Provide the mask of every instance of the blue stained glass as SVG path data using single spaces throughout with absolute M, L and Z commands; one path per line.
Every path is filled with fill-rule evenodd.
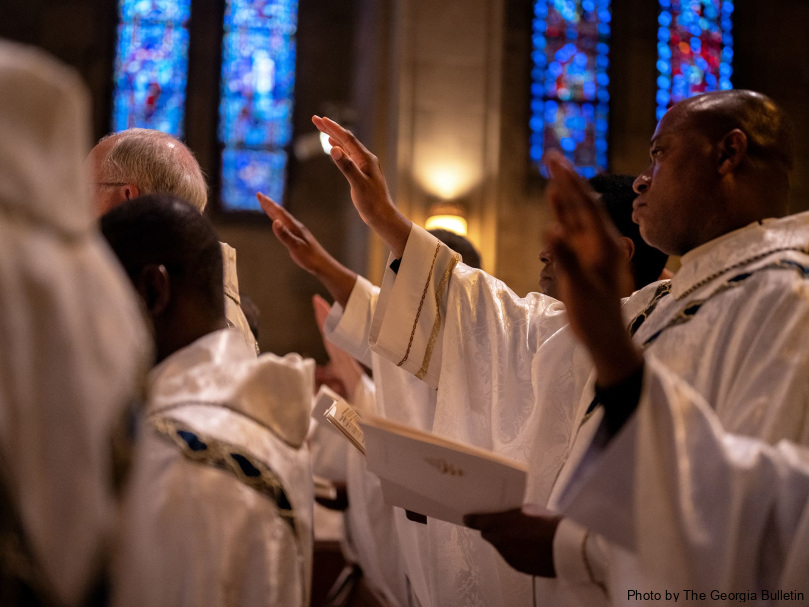
M 120 0 L 119 7 L 121 19 L 118 29 L 114 81 L 112 129 L 116 131 L 134 127 L 153 128 L 180 137 L 183 133 L 184 111 L 186 92 L 188 53 L 188 38 L 187 23 L 190 16 L 190 0 Z
M 658 20 L 661 26 L 658 31 L 658 72 L 657 117 L 661 117 L 669 106 L 691 96 L 716 89 L 731 88 L 729 79 L 732 72 L 730 62 L 733 56 L 732 43 L 732 21 L 733 3 L 729 0 L 659 0 L 660 11 Z
M 608 84 L 610 13 L 610 0 L 535 0 L 532 40 L 531 105 L 529 145 L 531 160 L 541 165 L 542 154 L 551 149 L 562 150 L 583 175 L 591 175 L 607 168 Z
M 233 210 L 262 210 L 255 196 L 256 192 L 261 191 L 276 201 L 282 201 L 286 176 L 287 154 L 283 151 L 273 151 L 226 148 L 222 154 L 222 187 L 221 194 L 223 203 L 227 202 L 227 208 Z
M 256 191 L 263 191 L 279 203 L 283 201 L 288 151 L 292 138 L 292 122 L 296 51 L 297 0 L 228 0 L 225 12 L 219 130 L 219 140 L 222 145 L 221 201 L 225 210 L 260 210 L 255 197 Z
M 185 23 L 190 17 L 190 1 L 166 0 L 125 0 L 120 3 L 121 22 L 131 22 L 137 19 L 174 23 Z

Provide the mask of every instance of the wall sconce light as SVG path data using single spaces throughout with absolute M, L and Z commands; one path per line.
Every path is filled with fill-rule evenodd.
M 467 236 L 467 218 L 465 205 L 459 201 L 436 201 L 430 205 L 428 217 L 425 223 L 425 229 L 429 230 L 434 229 L 444 229 L 463 236 Z

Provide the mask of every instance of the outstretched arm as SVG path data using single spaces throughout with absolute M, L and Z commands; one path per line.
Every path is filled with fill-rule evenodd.
M 548 195 L 556 221 L 548 237 L 548 245 L 557 261 L 560 296 L 566 307 L 571 328 L 590 353 L 597 371 L 597 390 L 604 406 L 607 425 L 614 433 L 637 405 L 640 374 L 643 367 L 643 355 L 633 344 L 625 328 L 621 313 L 621 294 L 626 281 L 631 280 L 622 258 L 618 234 L 591 189 L 561 154 L 549 153 L 546 162 L 551 174 Z M 553 560 L 553 542 L 561 517 L 546 512 L 533 510 L 528 504 L 524 509 L 465 517 L 466 525 L 483 531 L 483 537 L 490 542 L 512 566 L 524 572 L 542 576 L 554 576 L 557 570 Z
M 399 258 L 403 255 L 412 223 L 397 210 L 392 200 L 378 159 L 360 143 L 352 133 L 330 119 L 314 116 L 312 120 L 315 126 L 322 132 L 328 135 L 332 148 L 330 153 L 333 160 L 350 184 L 352 200 L 363 221 L 377 233 L 390 247 L 395 257 Z
M 297 265 L 317 278 L 341 306 L 345 307 L 357 278 L 357 274 L 341 264 L 327 252 L 307 228 L 287 211 L 262 193 L 257 193 L 257 198 L 266 214 L 273 220 L 273 231 L 278 240 L 286 247 L 292 259 Z

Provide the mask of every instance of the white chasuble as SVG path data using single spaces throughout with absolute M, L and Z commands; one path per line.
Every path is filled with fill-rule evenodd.
M 356 359 L 372 369 L 374 379 L 372 387 L 365 382 L 358 386 L 353 403 L 360 410 L 369 410 L 390 419 L 426 430 L 432 429 L 436 395 L 435 390 L 370 350 L 368 343 L 370 328 L 379 290 L 362 277 L 358 277 L 344 310 L 339 304 L 334 304 L 325 325 L 326 337 Z M 406 576 L 406 593 L 396 592 L 396 598 L 402 606 L 412 604 L 411 596 L 423 607 L 446 605 L 444 595 L 449 589 L 430 573 L 437 568 L 430 554 L 427 525 L 408 520 L 404 511 L 384 504 L 378 479 L 363 469 L 365 464 L 351 454 L 352 461 L 349 483 L 350 510 L 358 499 L 364 499 L 369 516 L 373 515 L 374 541 L 378 543 L 390 532 L 385 526 L 392 526 L 399 552 L 398 560 L 389 556 L 377 565 L 385 569 L 379 572 L 388 580 L 387 587 L 391 589 L 399 588 L 401 576 Z M 359 533 L 360 514 L 356 511 L 351 517 L 355 521 L 353 534 Z M 366 538 L 365 542 L 372 543 L 372 538 Z M 390 549 L 390 545 L 376 548 Z
M 249 324 L 241 307 L 241 298 L 238 280 L 236 256 L 236 250 L 228 244 L 219 242 L 223 260 L 223 285 L 225 297 L 225 315 L 230 326 L 239 330 L 247 344 L 257 353 L 259 352 L 257 342 L 250 328 Z
M 142 386 L 151 355 L 151 340 L 132 286 L 98 230 L 87 189 L 88 179 L 82 164 L 90 143 L 90 97 L 78 74 L 41 50 L 0 40 L 0 313 L 0 529 L 0 595 L 15 600 L 14 593 L 23 583 L 38 595 L 30 601 L 74 606 L 84 603 L 103 566 L 117 508 L 115 455 L 129 450 L 123 422 L 129 407 L 142 398 Z
M 293 354 L 280 358 L 268 353 L 257 358 L 237 330 L 229 329 L 208 334 L 164 360 L 151 373 L 147 418 L 142 429 L 124 513 L 124 528 L 119 546 L 114 591 L 114 605 L 186 606 L 226 605 L 295 607 L 308 605 L 311 580 L 313 487 L 308 450 L 305 446 L 314 381 L 314 362 Z
M 492 450 L 528 464 L 531 473 L 525 500 L 543 505 L 554 502 L 551 495 L 570 472 L 562 468 L 572 451 L 576 461 L 595 430 L 587 413 L 593 398 L 591 362 L 568 328 L 563 304 L 537 293 L 520 299 L 497 279 L 457 263 L 452 252 L 418 227 L 413 227 L 397 274 L 388 269 L 369 337 L 373 349 L 438 388 L 434 432 Z M 668 288 L 664 282 L 648 286 L 625 301 L 623 312 L 638 344 L 709 402 L 727 429 L 773 441 L 787 439 L 801 443 L 809 437 L 806 381 L 809 371 L 809 295 L 805 270 L 809 264 L 809 213 L 757 223 L 707 243 L 683 257 L 683 265 Z M 474 533 L 458 527 L 454 539 L 456 554 L 471 541 L 478 544 L 473 561 L 445 559 L 445 582 L 464 588 L 478 587 L 489 605 L 531 604 L 530 593 L 517 596 L 520 580 L 508 580 L 508 566 Z M 561 578 L 540 583 L 545 605 L 606 603 L 598 585 L 586 579 L 565 579 L 565 572 L 593 572 L 566 561 L 582 561 L 585 531 L 578 529 L 580 541 L 560 541 L 553 547 Z M 606 581 L 610 592 L 621 592 L 637 566 L 612 555 Z M 502 577 L 493 574 L 504 568 Z
M 739 599 L 756 604 L 809 604 L 809 449 L 784 440 L 772 446 L 763 441 L 727 433 L 704 398 L 650 356 L 645 370 L 643 394 L 636 414 L 608 445 L 593 444 L 562 497 L 565 514 L 637 554 L 643 581 L 635 590 L 641 593 L 677 593 L 681 602 L 700 602 L 695 593 L 705 595 L 701 602 L 712 605 L 738 604 Z M 628 591 L 614 596 L 613 605 L 626 604 Z

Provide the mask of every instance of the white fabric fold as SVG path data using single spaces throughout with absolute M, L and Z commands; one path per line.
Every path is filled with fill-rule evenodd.
M 803 602 L 809 598 L 809 548 L 809 450 L 785 440 L 771 446 L 760 440 L 728 434 L 703 398 L 652 358 L 645 369 L 643 398 L 635 415 L 625 428 L 604 448 L 593 446 L 562 498 L 565 514 L 637 552 L 648 588 L 689 589 L 709 595 L 713 589 L 721 593 L 741 591 L 757 593 L 757 604 L 767 604 L 761 590 L 774 594 L 779 590 L 803 592 Z M 729 600 L 717 599 L 709 604 L 732 604 Z M 614 604 L 623 604 L 624 596 L 618 596 Z
M 220 243 L 223 260 L 223 279 L 225 298 L 225 316 L 232 326 L 240 331 L 246 342 L 254 352 L 258 353 L 258 348 L 256 340 L 251 330 L 248 322 L 241 307 L 241 298 L 239 287 L 237 269 L 237 261 L 236 249 L 225 243 Z
M 0 41 L 0 205 L 0 399 L 0 482 L 6 484 L 37 568 L 43 573 L 45 586 L 65 605 L 78 605 L 101 564 L 116 506 L 112 483 L 112 434 L 122 420 L 125 407 L 139 397 L 152 349 L 132 287 L 95 229 L 82 162 L 89 140 L 89 98 L 75 73 L 40 52 Z
M 121 607 L 147 605 L 151 607 L 225 605 L 308 605 L 311 580 L 313 483 L 308 449 L 301 444 L 307 428 L 314 381 L 314 362 L 292 354 L 282 358 L 267 354 L 257 358 L 235 329 L 213 332 L 172 355 L 152 371 L 147 418 L 133 466 L 132 480 L 127 495 L 123 530 L 115 566 L 114 605 Z M 280 482 L 288 507 L 210 460 L 229 457 L 230 452 L 245 456 L 254 475 L 265 465 Z M 165 420 L 194 435 L 206 447 L 189 455 L 176 436 L 159 433 L 155 426 Z
M 188 347 L 173 354 L 151 371 L 149 412 L 165 410 L 178 405 L 209 402 L 216 406 L 224 404 L 267 427 L 292 447 L 301 447 L 308 431 L 312 390 L 314 383 L 314 361 L 293 353 L 280 357 L 270 353 L 263 354 L 257 358 L 250 348 L 242 348 L 243 338 L 239 331 L 231 329 L 205 335 Z M 307 407 L 299 406 L 306 401 Z
M 584 414 L 592 400 L 593 369 L 589 358 L 570 332 L 562 303 L 536 293 L 520 298 L 494 278 L 458 263 L 447 284 L 439 275 L 448 265 L 433 265 L 435 240 L 414 226 L 397 275 L 388 270 L 373 323 L 372 347 L 395 363 L 405 354 L 411 333 L 422 346 L 436 321 L 420 317 L 411 292 L 438 302 L 439 333 L 427 380 L 439 380 L 433 431 L 528 463 L 530 478 L 525 500 L 545 505 L 571 471 L 562 469 L 570 457 L 575 463 L 590 443 L 595 417 Z M 710 404 L 726 429 L 773 442 L 784 439 L 804 444 L 809 440 L 809 351 L 809 284 L 805 270 L 809 265 L 809 212 L 736 231 L 684 259 L 683 277 L 691 276 L 676 296 L 664 296 L 652 311 L 646 310 L 658 287 L 652 284 L 626 299 L 622 310 L 628 323 L 645 311 L 647 316 L 633 339 Z M 449 558 L 444 577 L 458 587 L 477 588 L 485 570 L 487 604 L 524 605 L 530 598 L 514 594 L 520 582 L 492 574 L 504 564 L 493 552 L 469 562 Z M 638 564 L 616 546 L 611 551 L 608 586 L 619 595 L 637 581 Z M 537 585 L 549 605 L 580 604 L 584 601 L 572 591 L 557 595 L 565 580 Z M 448 541 L 457 552 L 467 541 L 461 529 Z M 424 350 L 410 347 L 417 360 Z

